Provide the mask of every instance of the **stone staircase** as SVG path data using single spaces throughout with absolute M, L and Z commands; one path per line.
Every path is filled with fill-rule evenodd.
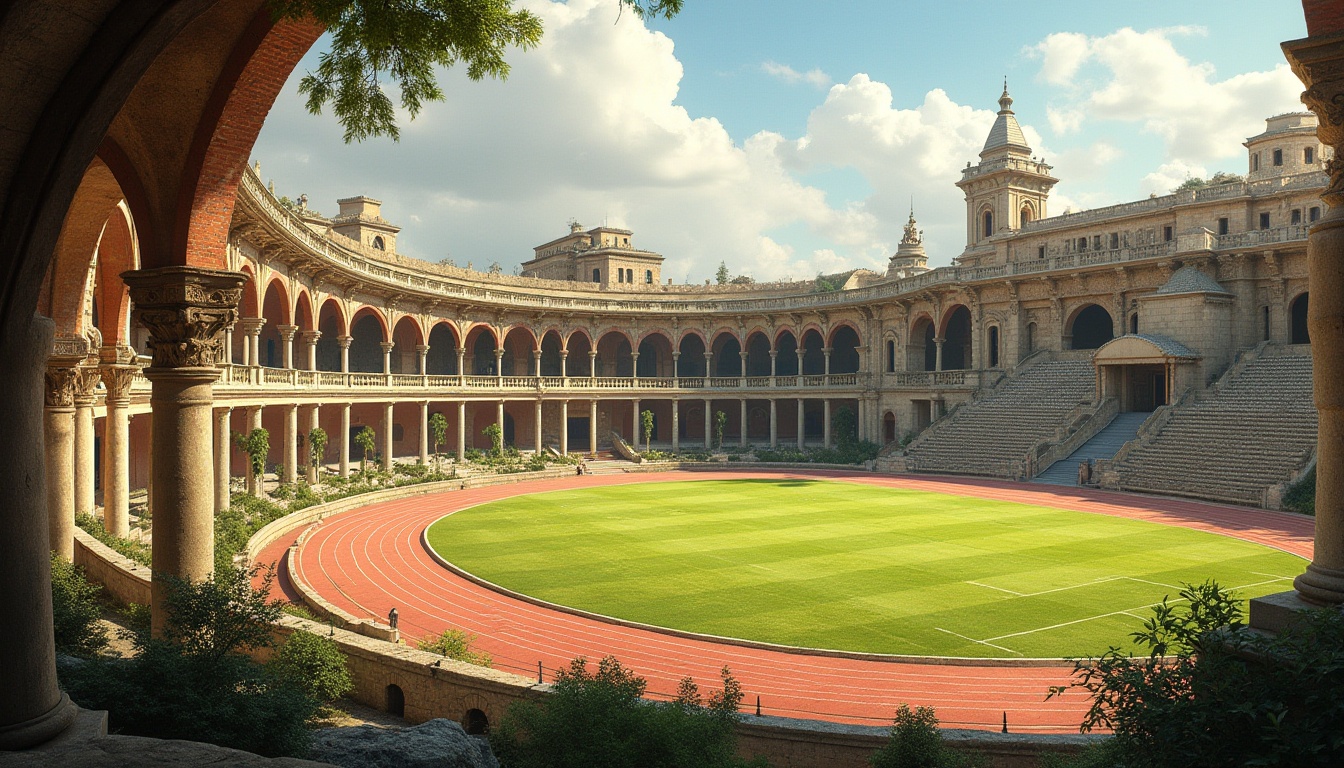
M 1083 462 L 1113 458 L 1126 443 L 1137 438 L 1140 426 L 1152 415 L 1147 412 L 1118 413 L 1110 423 L 1070 455 L 1056 462 L 1035 477 L 1031 482 L 1054 485 L 1077 486 L 1078 466 Z
M 907 448 L 903 463 L 905 471 L 979 475 L 1015 478 L 1023 474 L 1028 453 L 1036 445 L 1052 438 L 1074 421 L 1095 396 L 1095 372 L 1089 356 L 1066 353 L 1059 359 L 1048 359 L 1033 363 L 1006 379 L 989 395 L 961 406 L 949 416 L 935 423 Z
M 1312 397 L 1312 363 L 1309 347 L 1267 347 L 1258 355 L 1233 367 L 1216 385 L 1187 404 L 1174 409 L 1160 431 L 1128 444 L 1112 461 L 1103 465 L 1101 480 L 1103 487 L 1213 499 L 1253 505 L 1264 505 L 1266 490 L 1287 480 L 1308 462 L 1316 447 L 1317 416 Z

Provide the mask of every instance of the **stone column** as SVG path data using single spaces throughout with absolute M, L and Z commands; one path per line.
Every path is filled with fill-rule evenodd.
M 94 407 L 96 400 L 96 386 L 100 377 L 97 365 L 84 365 L 77 369 L 76 389 L 74 401 L 75 410 L 74 427 L 74 496 L 75 512 L 81 514 L 92 514 L 95 508 L 95 479 L 97 471 L 94 454 L 95 433 L 94 424 Z
M 802 386 L 804 369 L 803 365 L 805 354 L 805 350 L 800 347 L 800 348 L 796 350 L 797 364 L 797 375 L 795 383 L 796 386 Z
M 673 367 L 673 371 L 674 387 L 676 381 L 679 377 L 679 359 L 681 354 L 680 351 L 672 351 Z
M 350 474 L 350 421 L 351 403 L 340 403 L 341 414 L 339 435 L 335 436 L 338 444 L 338 453 L 339 473 L 342 478 L 348 478 Z
M 706 386 L 708 386 L 708 380 L 714 376 L 714 373 L 712 367 L 713 352 L 706 351 L 704 355 L 706 367 Z
M 456 350 L 457 368 L 458 380 L 459 386 L 463 386 L 465 382 L 464 383 L 465 372 L 464 368 L 465 352 L 465 348 L 459 348 Z
M 389 341 L 384 341 L 379 343 L 383 353 L 383 362 L 382 371 L 384 375 L 391 375 L 390 364 L 391 352 L 395 346 L 395 342 Z
M 748 444 L 747 411 L 748 402 L 746 398 L 739 398 L 740 410 L 740 445 L 745 448 Z
M 712 400 L 706 399 L 704 402 L 704 446 L 706 451 L 712 450 L 713 446 L 712 441 L 713 437 L 712 432 L 712 422 L 713 418 L 712 411 Z
M 318 463 L 313 463 L 311 439 L 313 431 L 320 427 L 320 405 L 316 404 L 304 405 L 306 417 L 303 421 L 304 433 L 308 438 L 308 448 L 301 460 L 306 469 L 307 481 L 311 484 L 318 484 L 320 477 L 319 464 L 323 462 L 323 458 L 319 456 Z M 331 436 L 328 436 L 327 446 L 330 446 Z
M 221 362 L 223 364 L 232 365 L 234 361 L 233 348 L 233 329 L 225 329 L 223 344 L 223 356 Z
M 632 436 L 631 443 L 635 451 L 639 452 L 641 429 L 640 400 L 636 398 L 632 402 Z
M 539 456 L 542 452 L 543 434 L 542 427 L 543 403 L 541 399 L 535 400 L 534 423 L 534 450 Z
M 590 419 L 589 442 L 589 455 L 596 455 L 598 442 L 597 430 L 598 416 L 598 400 L 590 400 Z
M 321 336 L 321 331 L 310 330 L 304 331 L 300 334 L 301 340 L 306 350 L 306 369 L 310 371 L 314 371 L 318 370 L 317 359 L 317 348 L 318 342 Z
M 353 339 L 351 335 L 344 335 L 337 338 L 338 345 L 341 351 L 341 373 L 345 374 L 349 374 L 349 352 Z
M 777 364 L 778 351 L 773 349 L 769 351 L 770 361 L 770 386 L 772 387 L 776 386 Z
M 802 398 L 797 400 L 796 423 L 796 441 L 798 450 L 803 450 L 805 446 L 805 423 L 804 416 L 805 410 L 804 408 L 805 402 Z
M 286 369 L 292 369 L 295 367 L 293 363 L 293 341 L 295 336 L 298 331 L 298 326 L 292 325 L 277 325 L 276 328 L 282 342 L 282 366 Z
M 824 374 L 828 376 L 830 375 L 831 369 L 830 371 L 831 354 L 833 350 L 831 347 L 823 347 L 822 351 L 824 358 Z
M 631 353 L 632 363 L 632 377 L 636 382 L 638 379 L 638 371 L 637 364 L 639 356 L 639 352 L 635 351 Z
M 501 400 L 497 402 L 496 424 L 498 425 L 500 431 L 501 449 L 505 444 L 505 401 Z
M 671 439 L 672 451 L 675 455 L 679 450 L 679 400 L 674 398 L 671 402 Z
M 941 337 L 935 337 L 934 339 L 936 355 L 935 360 L 935 371 L 943 371 L 943 346 L 946 339 Z
M 1335 149 L 1335 158 L 1325 164 L 1330 179 L 1321 197 L 1329 207 L 1323 218 L 1311 227 L 1308 242 L 1309 289 L 1308 328 L 1312 341 L 1315 402 L 1319 416 L 1317 451 L 1314 560 L 1293 582 L 1299 596 L 1314 603 L 1332 605 L 1344 604 L 1344 354 L 1339 350 L 1344 349 L 1344 105 L 1344 33 L 1289 42 L 1282 46 L 1294 72 L 1307 87 L 1301 99 L 1319 117 L 1318 138 Z
M 562 455 L 568 455 L 569 451 L 568 440 L 568 400 L 561 400 L 560 403 L 561 412 L 560 417 L 560 451 Z M 562 367 L 563 365 L 563 356 L 562 358 Z
M 590 369 L 589 378 L 595 379 L 597 375 L 596 362 L 597 353 L 595 349 L 588 352 L 590 363 Z
M 284 463 L 283 474 L 279 481 L 289 484 L 297 482 L 299 457 L 298 444 L 298 406 L 291 404 L 281 406 L 283 416 L 282 453 Z
M 57 354 L 52 355 L 47 365 L 44 433 L 45 437 L 46 493 L 49 529 L 49 549 L 67 560 L 73 560 L 73 547 L 75 508 L 74 486 L 75 412 L 74 402 L 80 377 L 79 365 L 84 359 L 87 342 L 80 337 L 57 338 Z
M 13 451 L 0 466 L 0 481 L 6 491 L 0 514 L 0 613 L 6 617 L 5 630 L 0 633 L 0 657 L 5 663 L 4 685 L 0 687 L 0 750 L 22 750 L 53 738 L 68 727 L 79 711 L 57 685 L 52 625 L 49 535 L 43 453 L 36 450 L 43 435 L 44 378 L 53 340 L 53 322 L 28 312 L 29 324 L 11 322 L 0 339 L 0 358 L 5 361 L 6 375 L 0 379 L 0 432 L 23 449 Z
M 502 386 L 503 373 L 502 368 L 502 361 L 504 354 L 504 349 L 497 349 L 494 351 L 495 359 L 495 372 L 498 384 Z
M 419 436 L 419 463 L 423 466 L 427 466 L 429 462 L 429 401 L 420 401 Z
M 567 364 L 568 350 L 560 350 L 560 374 L 563 379 L 567 378 Z
M 214 505 L 216 514 L 228 511 L 230 506 L 230 420 L 231 408 L 225 407 L 215 410 L 214 458 L 215 470 Z
M 257 475 L 252 471 L 250 458 L 248 458 L 246 480 L 249 494 L 255 496 L 261 492 L 264 479 L 264 471 L 261 477 Z M 255 406 L 247 409 L 247 433 L 249 434 L 254 430 L 262 427 L 262 406 Z
M 540 350 L 533 350 L 534 376 L 540 378 L 541 374 L 541 360 L 542 354 Z
M 778 444 L 777 402 L 774 398 L 769 399 L 770 407 L 770 447 L 773 449 L 777 448 Z
M 823 399 L 823 446 L 828 449 L 832 447 L 831 402 L 829 399 Z
M 460 463 L 465 460 L 466 440 L 466 401 L 459 401 L 457 411 L 457 422 L 456 461 Z
M 394 441 L 393 437 L 394 425 L 394 402 L 385 403 L 382 430 L 382 438 L 383 446 L 381 466 L 384 471 L 391 472 L 393 463 Z
M 103 366 L 100 371 L 104 381 L 106 414 L 104 423 L 103 472 L 104 526 L 110 533 L 123 538 L 129 535 L 129 494 L 130 490 L 129 467 L 129 420 L 130 390 L 138 366 L 118 363 L 117 350 L 110 352 L 111 363 Z M 125 354 L 127 360 L 134 360 L 132 354 Z
M 260 347 L 259 338 L 262 330 L 267 322 L 265 318 L 243 318 L 237 322 L 244 336 L 243 345 L 243 365 L 261 366 L 259 353 Z
M 214 569 L 213 532 L 214 509 L 212 431 L 213 382 L 221 375 L 215 364 L 219 353 L 219 334 L 234 322 L 246 275 L 229 271 L 175 266 L 122 273 L 134 306 L 135 319 L 149 330 L 153 361 L 144 373 L 152 385 L 152 441 L 155 458 L 153 465 L 154 539 L 152 566 L 154 573 L 199 581 L 211 575 Z M 164 603 L 166 584 L 156 579 L 151 592 L 152 632 L 161 637 L 167 618 Z
M 423 376 L 427 375 L 427 354 L 430 349 L 428 345 L 421 344 L 414 347 L 417 354 L 417 371 L 419 375 Z

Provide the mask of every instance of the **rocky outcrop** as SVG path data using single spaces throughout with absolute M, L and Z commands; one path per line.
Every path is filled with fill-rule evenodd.
M 435 719 L 410 728 L 380 728 L 369 725 L 321 730 L 314 732 L 310 758 L 349 768 L 500 768 L 485 741 L 467 734 L 459 724 L 445 719 Z

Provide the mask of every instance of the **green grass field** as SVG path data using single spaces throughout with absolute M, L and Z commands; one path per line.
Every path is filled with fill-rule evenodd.
M 633 484 L 521 496 L 461 511 L 435 523 L 427 532 L 432 547 L 457 566 L 507 588 L 560 604 L 664 627 L 792 645 L 868 652 L 971 657 L 1074 657 L 1102 652 L 1109 645 L 1130 646 L 1129 635 L 1149 613 L 1146 606 L 1178 593 L 1180 583 L 1214 579 L 1248 597 L 1284 590 L 1305 564 L 1300 558 L 1269 548 L 1216 535 L 1133 520 L 1005 502 L 838 482 L 774 479 Z

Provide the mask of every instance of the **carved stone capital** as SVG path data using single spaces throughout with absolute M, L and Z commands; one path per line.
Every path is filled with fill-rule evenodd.
M 292 325 L 277 325 L 276 330 L 283 342 L 290 342 L 294 338 L 299 329 L 298 326 Z
M 353 341 L 353 337 L 349 335 L 343 335 L 337 337 L 338 346 L 342 349 L 349 349 Z
M 54 358 L 48 364 L 45 373 L 45 406 L 49 409 L 73 409 L 79 382 L 79 372 L 78 365 L 68 358 Z
M 106 392 L 106 403 L 124 406 L 128 404 L 130 391 L 139 367 L 135 365 L 112 364 L 102 366 L 99 370 Z
M 1319 118 L 1318 139 L 1336 149 L 1336 156 L 1324 165 L 1330 179 L 1321 197 L 1333 207 L 1344 203 L 1344 158 L 1340 158 L 1344 145 L 1344 52 L 1344 35 L 1337 34 L 1310 38 L 1285 43 L 1281 46 L 1293 71 L 1306 87 L 1301 97 L 1302 101 Z
M 317 331 L 304 331 L 299 334 L 304 344 L 313 345 L 317 344 L 322 334 L 321 331 Z
M 219 333 L 232 327 L 237 319 L 237 308 L 247 276 L 243 273 L 193 267 L 175 266 L 125 272 L 121 275 L 128 287 L 134 307 L 134 319 L 150 331 L 149 346 L 152 352 L 151 368 L 162 369 L 213 367 L 222 353 Z
M 266 318 L 240 318 L 237 322 L 244 335 L 251 336 L 259 335 L 261 331 L 265 326 L 267 321 Z
M 75 368 L 76 374 L 74 402 L 76 406 L 90 407 L 96 402 L 96 388 L 101 378 L 99 368 L 95 366 L 85 365 Z
M 84 335 L 58 334 L 54 338 L 51 356 L 54 360 L 59 359 L 66 362 L 71 360 L 80 361 L 86 358 L 89 353 L 88 339 Z

